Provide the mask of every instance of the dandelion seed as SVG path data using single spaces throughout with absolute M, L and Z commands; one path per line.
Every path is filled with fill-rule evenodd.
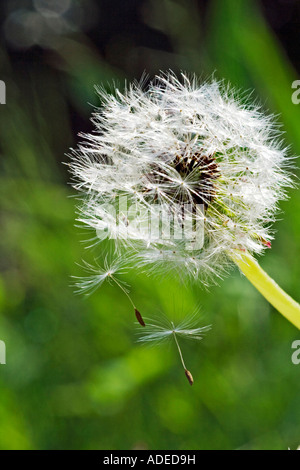
M 194 314 L 187 317 L 176 326 L 175 326 L 173 322 L 163 315 L 158 319 L 152 320 L 147 318 L 147 326 L 145 327 L 143 335 L 141 335 L 138 341 L 148 343 L 161 343 L 169 340 L 173 338 L 176 345 L 185 374 L 190 384 L 193 385 L 194 381 L 191 373 L 186 367 L 181 348 L 178 341 L 177 337 L 182 337 L 187 339 L 200 340 L 202 339 L 205 333 L 211 329 L 211 325 L 203 327 L 199 327 L 196 318 L 198 315 L 198 311 L 195 311 Z
M 116 277 L 122 274 L 125 274 L 126 261 L 121 257 L 115 258 L 109 262 L 107 255 L 104 260 L 104 268 L 99 265 L 93 266 L 86 262 L 84 262 L 84 269 L 92 274 L 88 276 L 80 278 L 76 277 L 75 287 L 77 288 L 77 292 L 84 292 L 88 294 L 92 293 L 106 281 L 110 283 L 115 283 L 127 297 L 134 309 L 136 317 L 141 325 L 145 327 L 145 324 L 141 314 L 137 309 L 129 293 L 128 285 L 123 281 Z

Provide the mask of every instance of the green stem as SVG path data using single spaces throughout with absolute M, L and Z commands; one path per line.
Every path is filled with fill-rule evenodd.
M 300 330 L 300 305 L 295 301 L 279 287 L 273 279 L 269 277 L 267 273 L 263 270 L 254 258 L 248 252 L 242 252 L 237 250 L 235 253 L 231 253 L 230 256 L 247 278 L 268 301 L 286 318 L 295 326 Z

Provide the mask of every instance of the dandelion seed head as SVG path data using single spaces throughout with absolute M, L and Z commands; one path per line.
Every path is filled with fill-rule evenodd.
M 200 84 L 194 76 L 190 78 L 183 74 L 179 79 L 171 72 L 157 77 L 145 91 L 139 84 L 130 84 L 123 93 L 116 89 L 114 95 L 98 90 L 104 106 L 93 114 L 94 134 L 83 134 L 83 142 L 72 152 L 70 165 L 74 178 L 74 186 L 84 199 L 79 220 L 99 233 L 105 231 L 107 238 L 115 241 L 118 249 L 133 250 L 135 254 L 135 265 L 150 272 L 167 274 L 173 272 L 209 283 L 223 274 L 229 266 L 228 255 L 238 249 L 253 254 L 259 254 L 269 247 L 273 237 L 271 227 L 277 213 L 279 201 L 286 198 L 286 189 L 293 184 L 288 170 L 291 160 L 281 140 L 281 133 L 272 116 L 265 115 L 257 104 L 243 104 L 227 86 L 214 80 Z M 121 197 L 126 197 L 130 207 L 135 209 L 133 216 L 125 210 L 111 211 Z M 99 273 L 98 284 L 102 282 L 103 273 Z M 151 220 L 151 229 L 149 232 L 149 215 Z M 200 234 L 203 240 L 199 245 Z

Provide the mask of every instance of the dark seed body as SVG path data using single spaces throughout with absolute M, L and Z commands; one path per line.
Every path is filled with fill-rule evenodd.
M 193 385 L 194 382 L 193 377 L 191 373 L 191 372 L 186 369 L 185 370 L 185 374 L 191 386 L 192 385 Z
M 140 312 L 135 308 L 135 315 L 138 321 L 141 326 L 146 326 L 144 321 Z

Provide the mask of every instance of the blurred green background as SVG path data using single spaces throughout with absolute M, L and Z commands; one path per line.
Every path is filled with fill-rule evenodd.
M 206 78 L 211 75 L 228 80 L 236 87 L 253 92 L 266 109 L 279 115 L 292 154 L 300 154 L 300 107 L 291 103 L 292 82 L 299 77 L 300 65 L 299 25 L 300 9 L 297 1 L 210 0 L 125 0 L 121 1 L 63 0 L 13 0 L 2 4 L 1 23 L 0 78 L 6 82 L 7 104 L 1 106 L 0 122 L 1 176 L 1 218 L 0 339 L 6 342 L 7 364 L 0 367 L 0 449 L 279 449 L 296 448 L 300 443 L 299 367 L 291 362 L 291 343 L 300 337 L 300 333 L 275 311 L 236 269 L 218 286 L 207 291 L 199 285 L 184 287 L 171 280 L 153 280 L 139 274 L 125 276 L 137 305 L 146 316 L 163 309 L 170 316 L 178 303 L 183 314 L 200 304 L 204 325 L 212 322 L 213 328 L 200 344 L 181 342 L 186 362 L 195 379 L 193 388 L 187 383 L 174 345 L 149 348 L 138 344 L 130 305 L 116 286 L 105 285 L 89 298 L 74 295 L 69 276 L 84 274 L 76 264 L 98 253 L 88 254 L 82 241 L 87 234 L 75 226 L 76 202 L 64 161 L 69 147 L 76 145 L 78 132 L 93 129 L 89 119 L 93 105 L 100 105 L 94 90 L 95 83 L 107 86 L 114 81 L 122 88 L 125 80 L 139 79 L 145 69 L 151 78 L 162 69 L 185 70 Z M 272 247 L 259 262 L 289 294 L 300 300 L 300 194 L 296 188 L 290 192 L 290 200 L 279 205 L 282 211 L 275 227 L 277 234 Z

